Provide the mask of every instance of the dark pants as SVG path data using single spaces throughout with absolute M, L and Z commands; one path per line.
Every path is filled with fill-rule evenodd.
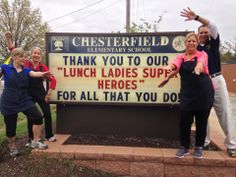
M 40 107 L 43 113 L 45 129 L 45 138 L 49 139 L 49 138 L 53 136 L 52 129 L 52 120 L 50 108 L 50 104 L 48 103 L 43 99 L 33 98 L 33 101 L 39 104 Z M 29 140 L 33 138 L 33 134 L 32 127 L 33 124 L 31 120 L 28 120 L 28 128 L 29 136 Z
M 196 130 L 195 145 L 197 147 L 202 147 L 204 144 L 205 139 L 206 135 L 206 131 L 208 119 L 210 111 L 210 108 L 209 110 L 205 110 L 191 111 L 181 110 L 180 127 L 180 138 L 181 146 L 183 146 L 187 149 L 189 149 L 190 145 L 190 138 L 191 130 L 191 126 L 195 117 Z
M 18 115 L 17 112 L 16 114 L 6 115 L 4 115 L 4 121 L 6 125 L 6 136 L 10 138 L 16 136 L 17 119 Z M 32 125 L 41 125 L 42 123 L 43 118 L 40 112 L 37 108 L 36 106 L 33 107 L 23 112 L 26 116 L 28 120 L 32 122 Z M 32 138 L 33 140 L 33 135 Z

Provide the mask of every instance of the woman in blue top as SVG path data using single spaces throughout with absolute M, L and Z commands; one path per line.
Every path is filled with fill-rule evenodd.
M 8 146 L 10 150 L 10 155 L 14 157 L 19 154 L 19 152 L 16 147 L 16 130 L 18 113 L 22 112 L 26 115 L 27 119 L 32 120 L 33 124 L 33 128 L 34 136 L 31 145 L 32 148 L 42 149 L 46 149 L 47 145 L 39 141 L 41 133 L 43 117 L 33 102 L 30 96 L 28 95 L 29 77 L 46 77 L 51 74 L 47 72 L 35 72 L 25 68 L 23 66 L 25 59 L 25 51 L 21 48 L 15 48 L 12 53 L 12 58 L 13 62 L 11 64 L 7 65 L 4 64 L 0 66 L 0 73 L 4 75 L 5 85 L 4 83 L 4 88 L 1 99 L 1 113 L 3 114 L 6 127 L 6 134 L 8 142 Z

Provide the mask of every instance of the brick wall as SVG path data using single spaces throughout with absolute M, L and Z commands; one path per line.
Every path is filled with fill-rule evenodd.
M 222 73 L 226 81 L 228 90 L 230 92 L 235 92 L 236 94 L 236 64 L 223 64 L 221 65 L 222 67 Z M 235 82 L 233 81 L 234 79 L 235 81 Z

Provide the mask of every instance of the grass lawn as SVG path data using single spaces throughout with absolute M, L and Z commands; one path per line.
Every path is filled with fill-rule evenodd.
M 27 132 L 27 120 L 24 114 L 20 113 L 18 114 L 17 129 L 17 137 L 20 137 L 26 134 Z M 5 135 L 5 125 L 3 116 L 0 113 L 0 145 L 6 136 Z M 53 123 L 55 123 L 56 117 L 56 109 L 55 105 L 51 105 L 51 109 L 52 115 Z

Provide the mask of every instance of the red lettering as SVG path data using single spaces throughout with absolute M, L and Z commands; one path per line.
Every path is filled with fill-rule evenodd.
M 98 80 L 98 89 L 115 89 L 113 90 L 122 89 L 129 90 L 134 89 L 132 90 L 137 89 L 137 80 Z
M 63 71 L 64 77 L 84 77 L 88 78 L 92 77 L 96 77 L 96 68 L 63 68 Z
M 115 80 L 111 80 L 111 89 L 118 89 L 117 86 L 117 81 Z M 110 82 L 110 81 L 109 80 L 109 82 Z M 119 88 L 120 88 L 120 87 L 119 86 Z
M 158 78 L 162 75 L 164 71 L 163 70 L 165 69 L 160 68 L 162 69 L 158 69 L 157 72 L 157 76 Z M 155 76 L 154 75 L 154 77 L 155 77 Z
M 117 78 L 136 78 L 138 75 L 138 69 L 136 68 L 110 68 L 106 70 L 107 69 L 103 68 L 102 67 L 101 72 L 102 77 Z
M 69 76 L 66 71 L 66 68 L 63 68 L 64 73 L 64 77 L 69 77 Z
M 160 78 L 161 76 L 166 77 L 168 76 L 169 73 L 170 72 L 165 69 L 161 68 L 144 68 L 143 71 L 143 78 Z M 176 75 L 175 77 L 177 77 Z

